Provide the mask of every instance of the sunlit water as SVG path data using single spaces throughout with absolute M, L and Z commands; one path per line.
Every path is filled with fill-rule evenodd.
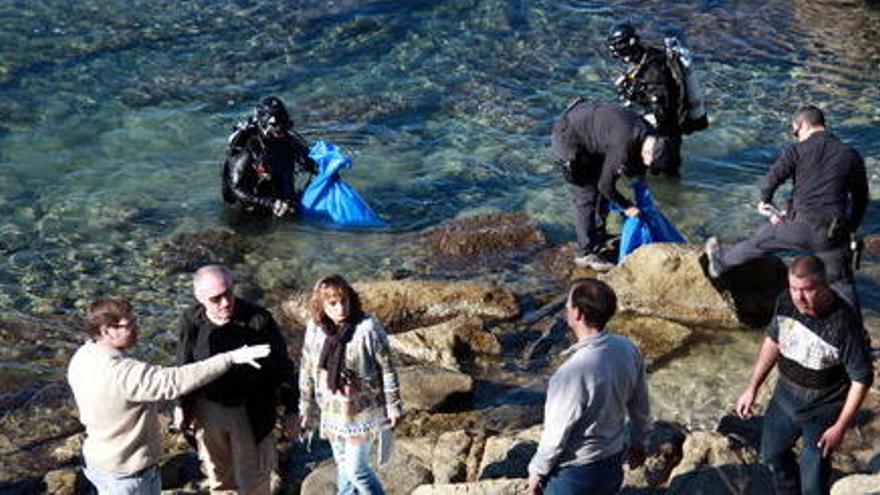
M 572 241 L 568 194 L 552 165 L 548 135 L 551 122 L 574 97 L 614 100 L 611 81 L 618 69 L 603 52 L 604 35 L 615 21 L 629 19 L 655 46 L 666 29 L 684 30 L 709 100 L 711 128 L 686 139 L 684 178 L 650 180 L 665 213 L 695 242 L 712 233 L 733 241 L 762 221 L 747 206 L 756 202 L 758 182 L 787 138 L 787 117 L 796 105 L 810 100 L 827 109 L 833 130 L 863 152 L 875 191 L 880 145 L 880 12 L 858 1 L 627 2 L 547 1 L 325 1 L 273 2 L 75 1 L 0 2 L 0 307 L 0 315 L 78 315 L 86 301 L 98 295 L 117 294 L 134 298 L 143 317 L 147 347 L 166 360 L 178 309 L 190 300 L 187 276 L 163 274 L 154 263 L 161 245 L 181 233 L 221 228 L 239 229 L 259 246 L 235 271 L 255 285 L 306 288 L 318 275 L 337 270 L 353 279 L 369 279 L 382 269 L 392 269 L 404 235 L 458 216 L 490 211 L 524 211 L 537 220 L 554 244 Z M 219 168 L 228 129 L 263 96 L 280 94 L 306 137 L 334 141 L 355 157 L 355 169 L 344 175 L 392 226 L 387 231 L 354 233 L 328 232 L 292 222 L 245 230 L 232 222 L 219 195 Z M 652 376 L 660 412 L 702 425 L 736 395 L 710 392 L 743 385 L 759 339 L 753 335 L 737 335 L 700 345 Z M 862 279 L 869 314 L 880 308 L 874 282 Z M 0 372 L 18 376 L 30 363 L 3 359 Z M 870 210 L 863 231 L 878 231 L 880 212 Z M 39 369 L 43 375 L 60 376 L 61 369 Z

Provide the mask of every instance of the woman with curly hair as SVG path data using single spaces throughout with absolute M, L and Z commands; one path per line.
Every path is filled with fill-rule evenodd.
M 303 345 L 300 373 L 300 412 L 303 429 L 310 429 L 319 423 L 321 436 L 330 441 L 338 473 L 338 494 L 385 494 L 382 486 L 370 463 L 370 456 L 373 446 L 384 433 L 398 425 L 403 415 L 398 378 L 392 359 L 385 329 L 374 317 L 364 312 L 358 294 L 340 275 L 331 275 L 321 279 L 315 284 L 310 301 L 310 317 Z

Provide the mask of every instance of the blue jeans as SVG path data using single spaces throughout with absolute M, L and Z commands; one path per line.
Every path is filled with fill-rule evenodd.
M 368 441 L 358 444 L 349 443 L 344 440 L 333 440 L 331 446 L 338 474 L 337 489 L 339 495 L 357 494 L 364 495 L 384 495 L 384 491 L 378 478 L 370 463 L 372 443 Z
M 553 471 L 548 478 L 543 490 L 543 495 L 603 495 L 616 493 L 622 485 L 624 475 L 622 466 L 623 451 L 595 462 L 583 465 L 563 467 Z
M 837 415 L 828 415 L 796 423 L 775 401 L 771 401 L 763 421 L 761 448 L 761 459 L 770 469 L 777 495 L 813 495 L 828 494 L 831 469 L 831 457 L 823 458 L 817 444 L 825 430 L 833 424 Z M 799 465 L 791 449 L 802 435 L 803 445 Z
M 153 467 L 130 476 L 120 477 L 116 474 L 85 466 L 84 473 L 88 480 L 94 485 L 97 490 L 99 495 L 160 495 L 161 491 L 161 481 L 158 469 Z

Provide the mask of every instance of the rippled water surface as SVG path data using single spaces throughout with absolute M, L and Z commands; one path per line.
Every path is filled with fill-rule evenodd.
M 319 274 L 337 270 L 356 280 L 388 268 L 405 234 L 460 215 L 489 211 L 525 211 L 537 220 L 555 243 L 571 241 L 568 196 L 550 163 L 549 125 L 573 97 L 614 100 L 611 81 L 617 69 L 601 48 L 604 35 L 615 21 L 629 18 L 654 45 L 666 30 L 685 31 L 709 99 L 712 127 L 686 139 L 683 179 L 651 179 L 662 208 L 693 241 L 714 233 L 733 241 L 761 221 L 746 205 L 756 202 L 758 181 L 787 139 L 787 117 L 796 104 L 810 100 L 826 108 L 834 131 L 862 151 L 876 191 L 880 145 L 880 11 L 861 1 L 700 1 L 696 2 L 480 1 L 363 1 L 233 2 L 0 0 L 0 293 L 0 315 L 77 315 L 84 302 L 99 294 L 122 294 L 136 299 L 151 343 L 170 344 L 168 329 L 188 297 L 187 277 L 166 275 L 154 265 L 161 245 L 178 234 L 216 228 L 239 229 L 259 246 L 236 270 L 255 285 L 305 287 Z M 267 93 L 281 95 L 307 138 L 334 140 L 355 157 L 356 168 L 345 176 L 392 226 L 388 231 L 367 233 L 326 232 L 292 222 L 243 229 L 227 215 L 219 194 L 219 167 L 228 128 Z M 749 337 L 734 352 L 745 374 L 756 341 Z M 875 283 L 862 279 L 870 313 L 879 308 Z M 23 364 L 7 352 L 0 373 L 18 373 Z M 877 232 L 880 213 L 872 209 L 863 230 Z M 705 359 L 692 358 L 691 369 L 701 369 Z M 721 373 L 706 364 L 706 377 Z

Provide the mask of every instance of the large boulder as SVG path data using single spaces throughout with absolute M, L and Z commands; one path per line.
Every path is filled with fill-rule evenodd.
M 438 438 L 432 456 L 432 471 L 435 483 L 455 483 L 467 481 L 467 459 L 471 449 L 472 442 L 470 436 L 463 430 L 443 432 Z
M 742 465 L 735 464 L 713 467 L 708 467 L 688 472 L 673 478 L 666 493 L 668 495 L 771 495 L 775 494 L 770 474 L 765 467 L 759 464 Z
M 871 494 L 880 493 L 880 473 L 872 474 L 857 474 L 844 477 L 834 483 L 831 489 L 831 495 Z
M 515 478 L 521 478 L 528 477 L 527 467 L 537 448 L 541 435 L 542 425 L 536 425 L 528 429 L 514 434 L 492 436 L 486 440 L 478 473 L 478 479 Z
M 419 410 L 426 411 L 434 411 L 447 408 L 460 409 L 460 404 L 473 392 L 474 380 L 469 375 L 459 372 L 439 367 L 416 366 L 398 369 L 403 404 L 405 409 L 409 411 Z
M 746 290 L 737 289 L 737 284 L 728 285 L 729 291 L 721 291 L 705 272 L 705 258 L 699 245 L 655 243 L 643 246 L 628 256 L 623 264 L 599 277 L 615 288 L 621 310 L 704 326 L 736 329 L 745 324 L 754 324 L 769 320 L 772 310 L 772 302 L 784 281 L 784 271 L 780 280 L 778 263 L 762 259 L 736 270 L 751 272 L 753 281 Z M 766 302 L 759 310 L 754 308 L 759 305 L 754 302 L 736 302 L 749 294 L 759 294 L 760 297 L 749 296 L 749 301 L 757 298 Z M 724 280 L 734 280 L 734 274 Z
M 528 484 L 527 479 L 492 479 L 469 483 L 423 485 L 416 488 L 411 495 L 520 495 L 527 492 Z
M 607 326 L 611 331 L 625 336 L 632 340 L 642 353 L 648 365 L 652 364 L 663 359 L 684 345 L 690 338 L 694 331 L 683 325 L 667 319 L 648 316 L 640 316 L 630 312 L 618 312 Z
M 631 469 L 625 464 L 624 488 L 642 490 L 656 489 L 664 485 L 668 481 L 672 471 L 682 458 L 682 447 L 687 433 L 679 426 L 671 423 L 659 421 L 655 423 L 646 441 L 646 458 L 643 465 L 635 469 Z
M 497 285 L 440 281 L 412 280 L 354 282 L 353 287 L 358 293 L 366 311 L 375 315 L 392 334 L 435 324 L 461 316 L 469 316 L 484 320 L 513 318 L 519 313 L 519 306 L 513 293 Z M 282 310 L 285 316 L 297 325 L 304 326 L 309 318 L 308 293 L 300 293 L 282 302 Z
M 483 329 L 483 322 L 476 317 L 460 316 L 454 319 L 428 327 L 420 328 L 392 335 L 389 340 L 391 348 L 395 353 L 416 361 L 443 366 L 452 369 L 459 369 L 461 364 L 473 358 L 477 354 L 499 355 L 501 351 L 501 344 L 493 334 Z
M 448 256 L 477 255 L 501 252 L 521 248 L 546 245 L 546 238 L 536 222 L 523 213 L 495 213 L 491 214 L 473 216 L 457 219 L 425 232 L 424 237 L 430 246 L 436 253 Z
M 756 464 L 760 461 L 757 451 L 750 445 L 720 433 L 704 431 L 695 431 L 688 435 L 682 447 L 683 454 L 681 461 L 671 473 L 671 478 L 706 467 L 718 467 L 728 465 L 745 465 Z

